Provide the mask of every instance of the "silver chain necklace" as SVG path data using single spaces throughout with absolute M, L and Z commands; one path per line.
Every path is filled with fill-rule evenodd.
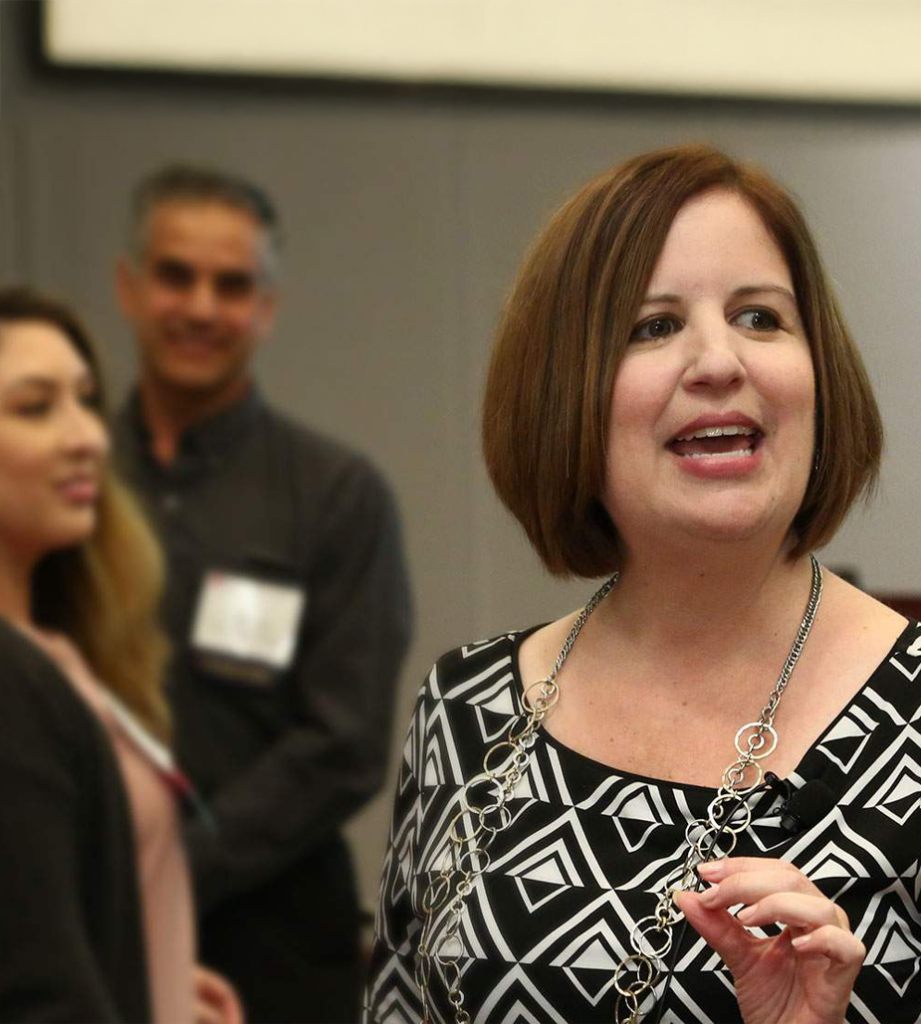
M 422 896 L 423 926 L 415 962 L 415 978 L 423 1003 L 423 1024 L 434 1024 L 430 992 L 433 962 L 441 975 L 456 1024 L 470 1024 L 471 1014 L 464 1006 L 460 962 L 463 952 L 460 930 L 468 894 L 490 865 L 489 851 L 497 835 L 509 826 L 512 816 L 507 804 L 529 767 L 538 728 L 560 698 L 557 677 L 585 623 L 619 579 L 617 573 L 595 593 L 577 617 L 548 676 L 524 688 L 521 711 L 504 737 L 486 751 L 481 772 L 466 783 L 460 797 L 460 807 L 448 826 L 448 841 L 438 874 L 430 880 Z M 688 846 L 684 863 L 669 875 L 656 899 L 655 912 L 635 922 L 630 938 L 632 953 L 617 963 L 613 982 L 618 995 L 615 1007 L 615 1024 L 637 1024 L 654 1005 L 654 988 L 662 973 L 662 962 L 672 949 L 675 926 L 684 918 L 672 900 L 674 892 L 697 887 L 699 864 L 716 857 L 730 856 L 739 835 L 749 827 L 753 813 L 743 798 L 761 784 L 764 772 L 759 762 L 775 751 L 779 739 L 773 723 L 781 699 L 812 628 L 823 591 L 822 569 L 811 554 L 812 584 L 807 607 L 777 681 L 759 717 L 740 728 L 733 739 L 738 758 L 724 770 L 717 794 L 708 806 L 707 817 L 690 821 L 684 834 Z

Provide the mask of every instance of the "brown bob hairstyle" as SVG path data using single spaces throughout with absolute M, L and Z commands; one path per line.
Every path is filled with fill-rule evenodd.
M 589 182 L 557 212 L 524 261 L 501 318 L 489 368 L 483 411 L 483 447 L 487 468 L 500 499 L 520 522 L 548 570 L 557 575 L 593 578 L 614 572 L 622 560 L 618 535 L 599 499 L 604 487 L 607 429 L 613 383 L 652 274 L 674 217 L 689 198 L 719 188 L 741 195 L 756 210 L 787 260 L 815 370 L 817 463 L 792 525 L 791 558 L 828 543 L 856 498 L 875 486 L 882 447 L 882 424 L 864 366 L 845 325 L 810 232 L 793 198 L 764 172 L 705 145 L 687 145 L 640 155 Z

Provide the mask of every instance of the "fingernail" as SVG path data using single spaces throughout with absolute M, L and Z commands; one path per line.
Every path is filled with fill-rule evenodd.
M 756 915 L 756 909 L 754 906 L 744 907 L 736 916 L 740 920 L 745 921 Z
M 699 874 L 705 877 L 715 877 L 722 871 L 724 862 L 720 860 L 702 863 L 698 866 L 697 870 Z
M 700 895 L 701 902 L 706 906 L 710 906 L 716 903 L 719 893 L 719 884 L 715 884 Z
M 808 934 L 806 934 L 793 939 L 792 938 L 791 944 L 795 947 L 800 947 L 804 946 L 811 940 L 812 936 Z

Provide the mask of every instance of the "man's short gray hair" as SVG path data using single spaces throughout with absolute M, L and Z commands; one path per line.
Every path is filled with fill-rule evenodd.
M 149 217 L 155 208 L 166 202 L 218 203 L 249 214 L 264 231 L 266 241 L 264 275 L 271 280 L 276 274 L 282 239 L 277 210 L 267 193 L 260 187 L 244 178 L 210 166 L 181 163 L 173 163 L 157 169 L 140 180 L 132 193 L 130 221 L 129 248 L 134 259 L 140 260 L 144 255 Z

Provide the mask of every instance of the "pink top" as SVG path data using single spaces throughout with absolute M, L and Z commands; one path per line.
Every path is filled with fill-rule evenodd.
M 75 646 L 64 636 L 28 629 L 27 634 L 51 657 L 102 721 L 112 741 L 128 795 L 133 819 L 154 1024 L 190 1024 L 193 1020 L 192 972 L 195 961 L 194 923 L 189 872 L 181 840 L 174 794 L 148 757 L 143 754 L 122 728 L 106 700 L 104 690 Z

